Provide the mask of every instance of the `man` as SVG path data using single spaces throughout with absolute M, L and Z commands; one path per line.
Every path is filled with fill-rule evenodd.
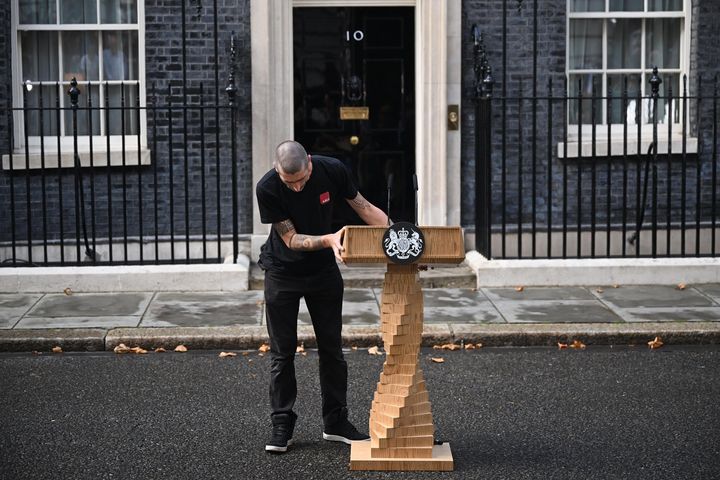
M 331 226 L 333 204 L 346 200 L 366 224 L 385 225 L 389 221 L 386 214 L 363 198 L 350 178 L 350 173 L 339 160 L 328 157 L 310 157 L 298 142 L 286 141 L 277 146 L 274 167 L 257 184 L 256 193 L 262 223 L 272 223 L 271 232 L 261 251 L 259 265 L 265 272 L 265 292 L 266 314 L 271 350 L 271 375 L 270 384 L 272 435 L 265 449 L 270 452 L 285 452 L 291 443 L 297 415 L 293 411 L 297 393 L 294 364 L 297 341 L 297 320 L 300 298 L 304 297 L 313 324 L 318 346 L 324 439 L 347 443 L 370 438 L 358 431 L 348 420 L 346 396 L 347 388 L 347 367 L 341 346 L 343 282 L 336 261 L 341 261 L 343 229 L 333 233 Z

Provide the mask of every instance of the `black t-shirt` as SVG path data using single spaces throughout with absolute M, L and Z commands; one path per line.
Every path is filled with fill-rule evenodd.
M 272 224 L 289 219 L 293 222 L 296 232 L 307 235 L 321 235 L 332 233 L 332 210 L 335 203 L 355 198 L 358 192 L 346 167 L 338 159 L 322 156 L 312 156 L 312 174 L 301 192 L 294 192 L 283 183 L 274 169 L 265 174 L 256 186 L 256 194 L 262 223 Z M 271 227 L 271 232 L 261 251 L 259 264 L 263 269 L 293 275 L 304 275 L 316 273 L 335 263 L 335 258 L 331 248 L 308 252 L 290 250 L 276 231 Z

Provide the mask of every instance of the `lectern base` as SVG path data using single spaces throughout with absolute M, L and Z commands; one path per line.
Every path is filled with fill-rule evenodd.
M 360 442 L 353 442 L 351 446 L 350 463 L 350 470 L 398 471 L 452 471 L 454 467 L 453 459 L 449 444 L 448 442 L 433 446 L 432 458 L 371 458 L 371 441 L 362 441 Z

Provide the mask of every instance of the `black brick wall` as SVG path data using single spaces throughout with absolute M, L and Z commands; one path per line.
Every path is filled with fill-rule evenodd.
M 11 21 L 10 2 L 0 2 L 0 113 L 0 147 L 0 152 L 6 152 L 8 141 L 7 133 L 7 117 L 5 108 L 9 105 L 9 100 L 8 89 L 10 84 L 12 72 L 11 67 L 11 49 L 9 33 L 11 28 Z
M 522 223 L 528 226 L 532 220 L 533 103 L 529 97 L 533 97 L 533 1 L 524 1 L 518 11 L 519 2 L 509 1 L 507 17 L 507 90 L 505 151 L 506 195 L 505 215 L 510 232 L 518 227 L 519 205 L 522 205 Z M 475 204 L 475 145 L 474 134 L 475 124 L 473 53 L 470 33 L 472 24 L 477 24 L 484 34 L 495 81 L 492 124 L 492 221 L 496 228 L 501 221 L 503 145 L 502 128 L 503 88 L 502 41 L 502 1 L 464 0 L 462 14 L 463 48 L 462 171 L 462 225 L 474 226 Z M 577 225 L 578 162 L 575 158 L 565 161 L 557 159 L 557 143 L 563 141 L 564 108 L 560 101 L 554 103 L 548 124 L 548 101 L 542 99 L 537 101 L 536 182 L 535 203 L 539 225 L 546 221 L 548 209 L 547 179 L 548 165 L 548 128 L 551 127 L 552 205 L 552 222 L 556 227 L 562 223 L 563 166 L 568 169 L 568 223 Z M 554 96 L 562 95 L 565 69 L 566 4 L 564 0 L 538 1 L 538 29 L 537 96 L 548 96 L 548 81 L 552 79 Z M 697 91 L 696 72 L 703 76 L 703 96 L 712 96 L 712 89 L 708 79 L 720 71 L 720 3 L 708 0 L 693 2 L 690 95 Z M 610 217 L 612 223 L 621 222 L 624 210 L 628 219 L 634 219 L 638 157 L 628 159 L 628 206 L 623 210 L 623 157 L 613 157 L 610 162 Z M 706 220 L 711 211 L 711 194 L 712 106 L 710 98 L 701 103 L 699 136 L 702 149 L 699 156 L 701 176 L 701 217 Z M 595 163 L 596 186 L 595 194 L 596 206 L 595 220 L 600 226 L 607 223 L 608 159 L 598 159 Z M 582 224 L 588 224 L 592 221 L 591 210 L 593 166 L 589 159 L 581 163 L 582 183 L 579 193 L 582 199 Z M 690 155 L 687 160 L 687 218 L 695 218 L 695 184 L 698 156 Z M 659 221 L 665 222 L 664 203 L 667 197 L 667 159 L 664 155 L 658 166 Z M 675 205 L 679 205 L 681 166 L 679 157 L 672 160 L 671 192 Z M 522 202 L 519 202 L 518 176 L 520 151 L 522 144 Z M 671 212 L 672 220 L 679 219 L 679 208 Z M 518 98 L 521 93 L 524 98 L 520 106 Z
M 149 109 L 147 114 L 148 146 L 152 153 L 152 166 L 84 169 L 86 198 L 90 199 L 90 186 L 94 175 L 96 236 L 105 238 L 108 233 L 108 217 L 112 217 L 113 237 L 123 236 L 126 222 L 129 237 L 139 234 L 139 216 L 142 209 L 144 236 L 155 236 L 155 190 L 157 186 L 158 234 L 168 236 L 173 228 L 176 237 L 182 239 L 187 231 L 185 217 L 189 215 L 189 233 L 195 236 L 203 231 L 202 187 L 203 155 L 200 146 L 204 139 L 206 222 L 208 232 L 217 232 L 217 180 L 219 176 L 221 224 L 223 236 L 232 233 L 231 135 L 235 135 L 238 172 L 239 233 L 250 232 L 252 228 L 252 209 L 250 59 L 250 0 L 218 0 L 218 32 L 219 86 L 215 82 L 215 46 L 213 1 L 202 2 L 202 10 L 199 15 L 193 4 L 186 3 L 186 80 L 183 84 L 183 46 L 180 0 L 150 0 L 145 3 L 146 75 L 147 105 L 157 105 L 157 110 Z M 61 216 L 65 238 L 75 238 L 74 178 L 72 169 L 63 169 L 60 177 L 55 169 L 46 174 L 47 234 L 50 239 L 59 237 Z M 27 239 L 26 172 L 16 172 L 12 179 L 6 171 L 0 174 L 0 200 L 4 206 L 10 203 L 10 182 L 15 192 L 17 239 Z M 35 169 L 29 176 L 33 239 L 42 238 L 42 177 Z M 232 30 L 236 36 L 236 128 L 232 129 L 228 98 L 225 92 L 229 71 L 229 48 Z M 201 126 L 199 108 L 188 109 L 186 122 L 182 109 L 184 102 L 191 106 L 199 106 L 201 87 L 205 106 L 215 105 L 217 90 L 220 109 L 218 126 L 213 108 L 206 109 Z M 0 52 L 9 51 L 6 34 L 9 29 L 9 15 L 4 1 L 0 7 L 0 25 L 8 25 L 0 34 Z M 4 217 L 0 240 L 10 240 L 9 218 Z M 108 214 L 107 182 L 112 184 L 112 212 Z M 168 132 L 168 113 L 172 104 L 172 151 Z M 11 71 L 3 62 L 0 66 L 0 80 Z M 3 153 L 7 153 L 7 143 L 3 137 L 0 141 Z M 172 218 L 170 209 L 171 184 L 174 208 Z M 59 215 L 61 190 L 63 215 Z M 185 195 L 186 162 L 188 191 Z M 219 145 L 216 141 L 216 131 L 219 127 Z M 5 101 L 5 95 L 0 95 L 0 102 Z M 128 218 L 123 219 L 123 206 Z M 81 95 L 81 106 L 86 99 Z

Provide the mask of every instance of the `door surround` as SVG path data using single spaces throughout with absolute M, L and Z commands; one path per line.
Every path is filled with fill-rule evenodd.
M 460 225 L 460 130 L 447 131 L 447 104 L 460 104 L 461 61 L 460 55 L 461 0 L 251 0 L 252 112 L 252 156 L 253 186 L 271 168 L 275 148 L 281 141 L 294 137 L 293 92 L 293 48 L 292 7 L 359 6 L 415 6 L 416 170 L 419 184 L 418 207 L 420 225 Z M 257 204 L 253 193 L 253 233 L 262 237 L 257 239 L 261 244 L 269 231 L 269 225 L 261 224 Z M 253 258 L 260 244 L 253 240 Z

